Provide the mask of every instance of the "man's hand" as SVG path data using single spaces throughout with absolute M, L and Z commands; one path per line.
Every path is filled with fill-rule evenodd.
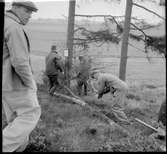
M 95 94 L 95 98 L 98 98 L 98 94 Z
M 114 95 L 114 94 L 116 90 L 114 87 L 111 87 L 110 90 L 113 95 Z
M 98 98 L 97 96 L 98 99 L 102 98 L 103 94 L 104 93 L 98 94 Z

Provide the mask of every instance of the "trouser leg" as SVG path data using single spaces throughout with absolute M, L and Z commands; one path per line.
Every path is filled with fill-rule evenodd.
M 8 104 L 9 103 L 5 102 L 2 98 L 2 102 L 4 111 L 6 118 L 8 124 L 13 121 L 16 116 L 16 114 Z
M 50 88 L 50 94 L 54 94 L 55 90 L 60 86 L 58 80 L 58 76 L 56 75 L 54 75 L 50 77 L 51 83 L 52 81 L 52 86 Z
M 87 95 L 87 81 L 85 81 L 84 84 L 84 94 Z
M 35 91 L 21 91 L 19 92 L 3 92 L 2 97 L 3 103 L 8 105 L 14 113 L 15 111 L 16 113 L 16 118 L 9 124 L 3 129 L 3 152 L 12 152 L 16 150 L 25 143 L 26 139 L 27 141 L 30 134 L 35 127 L 40 117 L 41 113 L 41 109 L 38 103 L 37 97 Z M 7 111 L 6 114 L 8 114 Z
M 79 79 L 77 81 L 77 87 L 78 95 L 81 95 L 82 91 L 83 82 Z
M 49 91 L 53 86 L 53 84 L 52 77 L 48 76 L 49 80 Z
M 28 144 L 29 140 L 29 136 L 28 136 L 26 137 L 25 138 L 25 139 L 20 147 L 15 150 L 15 152 L 23 152 L 26 148 Z
M 128 119 L 125 113 L 124 112 L 124 103 L 125 99 L 126 91 L 122 90 L 123 91 L 119 90 L 116 90 L 115 94 L 114 92 L 114 97 L 113 101 L 112 108 L 113 113 L 115 116 L 119 121 L 128 121 Z

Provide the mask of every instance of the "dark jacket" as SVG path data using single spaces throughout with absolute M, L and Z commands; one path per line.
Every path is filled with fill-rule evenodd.
M 48 56 L 47 56 L 45 60 L 46 68 L 45 73 L 46 71 L 46 75 L 57 75 L 59 71 L 60 72 L 63 72 L 63 62 L 61 58 L 58 54 L 54 52 L 50 52 Z

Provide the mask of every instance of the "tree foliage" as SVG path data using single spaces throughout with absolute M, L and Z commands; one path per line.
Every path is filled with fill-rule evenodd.
M 166 58 L 166 36 L 164 35 L 165 36 L 158 37 L 148 36 L 145 42 L 146 47 L 149 48 L 150 48 L 160 54 L 163 54 Z
M 123 34 L 124 28 L 123 29 L 124 20 L 124 16 L 101 15 L 75 15 L 77 16 L 90 18 L 97 17 L 103 17 L 104 19 L 104 24 L 106 24 L 106 21 L 111 23 L 108 27 L 98 30 L 91 30 L 87 28 L 82 26 L 78 26 L 74 33 L 80 37 L 74 38 L 75 42 L 75 45 L 82 46 L 83 48 L 84 49 L 89 48 L 89 44 L 94 42 L 96 43 L 100 43 L 101 45 L 104 43 L 111 43 L 118 44 L 121 40 Z M 145 45 L 144 52 L 148 54 L 148 50 L 164 55 L 166 58 L 166 35 L 162 36 L 155 36 L 147 35 L 144 30 L 154 27 L 154 26 L 147 23 L 143 20 L 135 18 L 136 17 L 131 17 L 130 29 L 129 38 L 130 38 L 137 41 L 143 41 Z M 138 4 L 133 2 L 133 5 L 135 5 L 144 9 L 155 15 L 156 15 L 162 19 L 165 20 L 164 18 L 160 16 L 155 12 L 153 12 L 153 11 L 143 7 Z M 114 25 L 112 24 L 116 24 L 116 30 L 111 32 L 109 26 Z M 112 2 L 109 0 L 107 0 L 107 2 Z M 151 1 L 149 2 L 153 2 L 155 1 Z M 136 33 L 137 30 L 137 34 Z

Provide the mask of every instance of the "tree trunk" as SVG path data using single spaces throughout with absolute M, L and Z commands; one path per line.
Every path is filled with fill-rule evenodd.
M 68 53 L 67 64 L 68 62 L 67 67 L 69 67 L 65 70 L 67 70 L 66 74 L 67 84 L 70 88 L 70 74 L 72 66 L 73 50 L 73 42 L 74 30 L 75 14 L 75 5 L 76 1 L 74 0 L 70 0 L 69 3 L 69 7 L 68 22 L 68 27 L 67 32 L 68 30 L 67 37 L 67 45 Z
M 124 27 L 123 38 L 121 50 L 121 58 L 120 63 L 119 78 L 123 80 L 124 82 L 126 79 L 126 70 L 127 58 L 128 44 L 128 40 L 130 28 L 131 13 L 132 9 L 132 0 L 127 0 L 126 3 L 126 11 L 125 20 Z

